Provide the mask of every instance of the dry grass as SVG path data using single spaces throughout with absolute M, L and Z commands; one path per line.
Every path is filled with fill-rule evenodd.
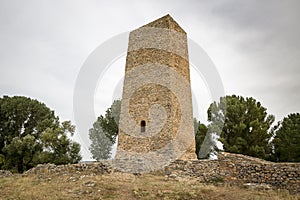
M 186 180 L 175 180 L 164 177 L 164 176 L 148 174 L 137 176 L 131 174 L 115 173 L 107 175 L 87 175 L 77 174 L 58 176 L 45 176 L 43 177 L 34 175 L 26 176 L 17 176 L 4 178 L 0 178 L 0 199 L 76 199 L 164 199 L 179 199 L 183 200 L 198 199 L 210 199 L 208 200 L 219 199 L 229 200 L 236 199 L 276 199 L 300 199 L 300 196 L 291 195 L 286 191 L 265 190 L 267 191 L 258 190 L 242 189 L 237 187 L 205 185 L 194 181 Z

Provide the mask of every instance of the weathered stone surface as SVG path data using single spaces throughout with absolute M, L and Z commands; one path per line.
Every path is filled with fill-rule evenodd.
M 227 184 L 233 184 L 249 188 L 262 189 L 269 189 L 269 187 L 286 189 L 293 193 L 300 193 L 300 163 L 274 163 L 251 157 L 237 154 L 223 153 L 219 153 L 219 160 L 196 160 L 192 161 L 188 160 L 176 160 L 164 169 L 164 173 L 170 177 L 186 177 L 195 178 L 202 182 L 217 183 L 223 182 Z
M 170 29 L 174 30 L 178 32 L 185 33 L 185 32 L 179 25 L 170 15 L 167 15 L 163 17 L 158 19 L 143 26 L 144 27 L 148 27 L 163 28 Z
M 289 190 L 292 193 L 300 193 L 300 163 L 273 163 L 243 155 L 226 153 L 219 153 L 219 160 L 177 160 L 166 166 L 155 173 L 163 174 L 172 179 L 190 179 L 205 183 L 222 184 L 236 185 L 243 187 L 258 189 L 280 188 Z M 84 163 L 69 165 L 58 165 L 48 164 L 40 165 L 26 172 L 25 175 L 35 174 L 40 176 L 47 175 L 81 174 L 81 176 L 89 176 L 92 174 L 106 174 L 115 173 L 122 170 L 114 169 L 112 163 L 114 161 L 106 160 L 101 160 L 103 161 L 92 163 Z M 0 174 L 7 174 L 3 177 L 13 175 L 9 172 L 1 169 Z M 77 181 L 76 177 L 71 176 L 68 181 Z M 86 183 L 87 186 L 93 187 L 93 183 Z M 138 166 L 132 166 L 136 168 Z
M 258 184 L 266 184 L 276 188 L 283 188 L 288 190 L 294 193 L 300 193 L 300 163 L 274 163 L 251 157 L 238 154 L 222 153 L 219 154 L 220 172 L 224 174 L 224 180 L 233 184 L 245 183 Z M 233 182 L 233 178 L 235 179 Z
M 127 51 L 124 85 L 123 90 L 119 129 L 118 144 L 116 158 L 123 163 L 127 160 L 131 160 L 131 166 L 126 167 L 128 168 L 138 164 L 138 172 L 141 165 L 138 160 L 134 163 L 132 158 L 142 160 L 146 163 L 151 160 L 153 164 L 176 159 L 196 159 L 191 95 L 189 62 L 188 58 L 187 37 L 185 31 L 168 15 L 167 15 L 131 32 L 129 36 L 128 53 Z M 138 156 L 133 155 L 135 152 Z M 161 167 L 160 163 L 157 167 Z
M 9 171 L 7 170 L 0 170 L 0 178 L 5 177 L 9 177 L 14 175 Z
M 112 169 L 111 165 L 109 161 L 104 161 L 100 162 L 85 163 L 71 164 L 65 165 L 45 164 L 40 164 L 36 166 L 36 167 L 29 170 L 24 173 L 26 175 L 34 174 L 41 175 L 58 175 L 71 174 L 75 173 L 78 174 L 82 173 L 95 174 L 104 174 L 111 173 Z
M 243 187 L 251 189 L 255 189 L 268 190 L 272 188 L 270 185 L 262 183 L 263 184 L 249 183 L 245 183 L 247 184 L 243 184 Z
M 177 160 L 173 162 L 169 165 L 170 166 L 165 167 L 164 172 L 168 175 L 170 175 L 183 178 L 188 177 L 195 178 L 199 180 L 201 182 L 213 182 L 220 177 L 220 171 L 219 162 L 216 160 Z

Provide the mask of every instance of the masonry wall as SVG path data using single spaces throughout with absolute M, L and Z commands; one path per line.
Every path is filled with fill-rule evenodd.
M 220 153 L 217 160 L 203 160 L 187 161 L 177 160 L 165 168 L 165 173 L 168 175 L 182 177 L 192 177 L 196 178 L 201 182 L 223 182 L 229 184 L 238 185 L 240 186 L 246 183 L 265 184 L 275 188 L 281 188 L 286 189 L 293 193 L 300 193 L 300 163 L 274 163 L 251 157 L 238 154 Z
M 219 153 L 219 160 L 177 160 L 167 166 L 162 170 L 159 171 L 171 178 L 180 178 L 195 179 L 203 183 L 217 183 L 241 186 L 247 183 L 263 184 L 275 188 L 281 188 L 289 190 L 292 193 L 300 193 L 300 163 L 277 163 L 269 162 L 251 157 L 237 154 L 223 153 Z M 117 170 L 112 167 L 110 160 L 104 160 L 100 162 L 75 164 L 71 165 L 58 165 L 58 166 L 51 164 L 40 165 L 26 172 L 27 175 L 34 174 L 41 175 L 41 176 L 54 174 L 59 175 L 76 173 L 83 174 L 110 174 Z M 13 176 L 10 172 L 1 170 L 0 173 L 0 177 Z
M 187 36 L 184 30 L 168 15 L 130 32 L 126 62 L 125 74 L 119 128 L 118 143 L 116 159 L 126 159 L 127 153 L 139 154 L 138 156 L 147 155 L 140 159 L 156 159 L 160 160 L 160 157 L 154 156 L 150 158 L 146 153 L 155 152 L 162 156 L 161 150 L 165 152 L 167 157 L 175 152 L 180 156 L 185 152 L 178 153 L 172 148 L 168 146 L 180 137 L 178 133 L 182 133 L 190 137 L 191 139 L 186 138 L 182 143 L 189 141 L 188 147 L 184 149 L 189 151 L 181 158 L 196 158 L 193 124 L 189 66 L 187 40 Z M 141 131 L 141 123 L 146 124 L 144 131 Z M 182 104 L 182 100 L 181 96 L 185 97 Z M 175 145 L 172 147 L 183 150 L 179 148 Z M 167 153 L 165 150 L 171 150 Z M 151 113 L 152 111 L 158 113 Z

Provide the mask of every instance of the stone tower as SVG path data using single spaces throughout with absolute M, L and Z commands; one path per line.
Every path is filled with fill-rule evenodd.
M 145 165 L 153 163 L 158 163 L 162 160 L 187 159 L 196 159 L 193 122 L 189 64 L 186 32 L 173 19 L 169 14 L 131 32 L 130 31 L 128 49 L 126 61 L 125 75 L 122 99 L 118 143 L 116 159 L 131 159 L 136 158 Z M 168 164 L 162 162 L 161 165 Z

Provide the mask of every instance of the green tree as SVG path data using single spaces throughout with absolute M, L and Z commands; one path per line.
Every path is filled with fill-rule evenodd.
M 204 140 L 208 130 L 206 126 L 195 119 L 194 120 L 194 127 L 195 133 L 196 149 L 196 154 L 198 159 L 202 159 L 203 158 L 199 156 L 200 151 L 201 147 L 203 149 L 205 150 L 202 150 L 207 152 L 206 148 L 204 148 L 203 144 Z M 204 144 L 205 146 L 206 144 L 206 143 Z M 207 158 L 207 156 L 204 157 Z
M 22 138 L 17 137 L 13 138 L 10 144 L 6 145 L 3 149 L 3 151 L 5 155 L 5 160 L 3 168 L 8 169 L 14 172 L 22 172 L 32 167 L 37 163 L 34 162 L 34 158 L 37 152 L 41 150 L 41 146 L 36 143 L 35 141 L 35 137 L 29 134 Z
M 22 172 L 40 163 L 51 162 L 57 164 L 78 162 L 81 158 L 79 154 L 80 148 L 79 144 L 76 143 L 67 138 L 67 132 L 73 134 L 75 128 L 68 122 L 63 122 L 61 125 L 58 118 L 54 115 L 54 111 L 50 110 L 46 105 L 38 101 L 26 97 L 18 96 L 11 97 L 3 96 L 0 100 L 0 168 L 11 170 L 17 172 Z M 52 155 L 52 157 L 62 158 L 68 155 L 73 159 L 67 159 L 63 162 L 57 160 L 43 159 L 44 154 Z M 57 135 L 56 140 L 49 141 L 44 139 L 44 135 L 51 134 Z M 57 145 L 56 149 L 47 148 L 47 143 L 53 145 Z M 60 151 L 56 150 L 60 147 Z
M 274 115 L 267 115 L 267 109 L 262 106 L 261 103 L 252 98 L 245 98 L 233 95 L 231 96 L 221 97 L 218 103 L 215 102 L 211 104 L 208 110 L 208 120 L 210 121 L 215 133 L 220 136 L 220 140 L 223 144 L 224 151 L 235 153 L 239 153 L 264 159 L 268 158 L 271 151 L 269 143 L 272 136 L 270 129 L 271 126 L 274 121 Z
M 111 156 L 112 146 L 115 144 L 118 133 L 118 129 L 120 116 L 121 100 L 115 100 L 111 106 L 111 107 L 107 109 L 105 115 L 100 115 L 94 123 L 92 128 L 89 131 L 89 137 L 92 143 L 91 142 L 90 148 L 89 148 L 92 154 L 92 158 L 98 160 L 105 159 L 109 159 Z
M 274 128 L 274 134 L 275 136 L 272 142 L 272 144 L 274 149 L 273 154 L 273 158 L 271 158 L 275 161 L 284 162 L 300 162 L 300 114 L 298 113 L 292 113 L 294 114 L 290 114 L 277 124 Z
M 2 150 L 6 144 L 10 144 L 14 137 L 24 137 L 29 134 L 37 138 L 38 138 L 45 129 L 49 127 L 54 127 L 58 126 L 59 122 L 57 116 L 56 118 L 53 111 L 52 111 L 44 104 L 32 99 L 20 96 L 16 96 L 12 97 L 5 96 L 2 98 L 0 98 L 0 153 L 2 153 Z
M 47 128 L 41 135 L 40 139 L 42 144 L 43 149 L 44 150 L 38 153 L 37 162 L 42 163 L 67 164 L 65 163 L 76 163 L 80 161 L 81 157 L 79 153 L 80 151 L 80 145 L 77 143 L 70 140 L 67 135 L 70 134 L 72 137 L 75 131 L 75 126 L 69 121 L 63 121 L 60 126 L 53 128 Z
M 219 137 L 212 124 L 209 124 L 206 128 L 206 133 L 200 148 L 198 155 L 198 159 L 212 159 L 216 157 L 218 153 L 219 149 L 220 150 L 218 146 L 219 140 L 218 142 Z
M 92 154 L 92 158 L 98 160 L 105 159 L 109 159 L 111 156 L 112 147 L 114 143 L 107 137 L 100 124 L 97 119 L 97 121 L 93 124 L 93 129 L 92 127 L 89 131 L 89 138 L 90 138 L 92 142 L 89 149 Z

